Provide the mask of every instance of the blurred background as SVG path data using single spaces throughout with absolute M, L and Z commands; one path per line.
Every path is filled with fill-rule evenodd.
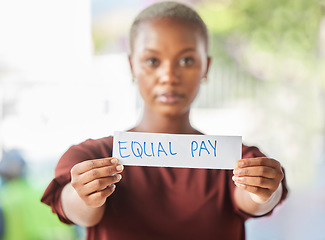
M 38 201 L 54 174 L 54 168 L 61 155 L 72 145 L 90 138 L 98 138 L 110 135 L 116 130 L 123 131 L 134 125 L 139 119 L 142 104 L 136 86 L 132 81 L 127 59 L 128 44 L 128 30 L 135 15 L 155 0 L 122 0 L 118 1 L 100 0 L 0 0 L 0 208 L 0 239 L 84 239 L 84 228 L 62 225 L 46 206 Z M 300 239 L 325 239 L 325 61 L 325 0 L 275 0 L 271 1 L 249 0 L 191 0 L 183 1 L 198 10 L 210 30 L 210 54 L 213 59 L 207 82 L 202 87 L 191 114 L 192 124 L 207 134 L 228 135 L 241 135 L 245 144 L 256 145 L 266 154 L 279 160 L 285 168 L 290 191 L 289 198 L 269 217 L 249 220 L 246 225 L 247 240 Z

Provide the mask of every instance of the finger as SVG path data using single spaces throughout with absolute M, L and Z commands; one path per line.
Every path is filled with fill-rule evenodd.
M 80 175 L 79 178 L 80 183 L 84 184 L 88 183 L 97 179 L 103 178 L 114 175 L 117 173 L 121 173 L 122 172 L 124 168 L 123 165 L 114 165 L 112 166 L 104 167 L 93 169 L 90 170 Z
M 235 168 L 233 172 L 235 176 L 241 177 L 246 176 L 258 177 L 273 178 L 277 175 L 277 171 L 273 168 L 265 166 L 253 166 L 253 167 Z
M 71 170 L 71 174 L 72 173 L 79 175 L 93 169 L 99 168 L 107 166 L 116 165 L 118 161 L 116 158 L 104 158 L 102 159 L 88 160 L 75 165 Z
M 100 191 L 98 191 L 88 196 L 85 200 L 86 204 L 93 207 L 99 207 L 103 205 L 106 201 L 107 197 L 109 196 L 115 191 L 116 187 L 113 183 L 112 185 L 110 185 L 106 188 Z
M 272 191 L 270 189 L 264 188 L 253 186 L 243 184 L 235 182 L 236 186 L 240 188 L 256 195 L 262 198 L 268 199 L 272 194 Z
M 260 177 L 240 177 L 234 176 L 232 180 L 236 183 L 247 185 L 254 187 L 264 188 L 267 189 L 274 190 L 275 187 L 274 180 L 272 179 Z
M 280 168 L 281 166 L 279 162 L 273 159 L 265 157 L 260 157 L 262 158 L 252 158 L 242 159 L 237 161 L 237 167 L 241 168 L 245 167 L 260 166 L 267 166 L 273 168 Z
M 82 193 L 81 194 L 85 195 L 89 195 L 102 190 L 115 183 L 117 183 L 121 180 L 122 176 L 120 174 L 116 174 L 116 175 L 104 178 L 97 179 L 88 183 L 84 185 L 83 189 L 84 189 Z

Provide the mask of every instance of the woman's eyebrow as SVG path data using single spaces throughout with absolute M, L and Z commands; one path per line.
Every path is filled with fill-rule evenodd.
M 196 51 L 196 49 L 192 47 L 188 47 L 190 48 L 186 48 L 179 52 L 181 53 L 178 54 L 182 54 L 190 51 Z
M 186 48 L 180 51 L 179 54 L 183 54 L 183 53 L 191 51 L 195 51 L 196 49 L 192 47 L 188 47 L 190 48 Z M 149 52 L 160 53 L 160 51 L 153 49 L 149 48 L 145 48 L 144 50 L 145 52 Z
M 160 52 L 154 49 L 149 48 L 145 48 L 144 51 L 147 52 L 147 51 L 150 52 L 158 53 Z

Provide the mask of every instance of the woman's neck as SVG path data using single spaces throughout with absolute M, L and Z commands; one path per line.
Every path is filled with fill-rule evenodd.
M 169 116 L 161 115 L 145 110 L 142 119 L 139 124 L 129 131 L 142 132 L 162 133 L 179 134 L 201 134 L 200 132 L 192 127 L 189 118 L 189 112 L 182 115 L 174 116 Z

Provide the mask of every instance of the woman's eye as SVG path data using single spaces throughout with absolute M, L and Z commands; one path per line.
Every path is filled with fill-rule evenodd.
M 145 60 L 145 62 L 148 66 L 153 67 L 157 67 L 159 64 L 159 60 L 156 58 L 149 58 Z
M 189 57 L 184 58 L 180 59 L 180 63 L 179 61 L 180 66 L 185 67 L 192 66 L 194 63 L 194 59 Z

